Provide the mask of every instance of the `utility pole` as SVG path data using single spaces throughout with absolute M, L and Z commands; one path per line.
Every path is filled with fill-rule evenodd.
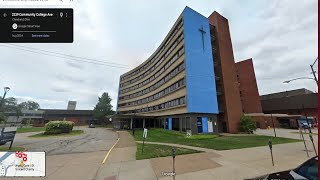
M 318 59 L 318 57 L 312 65 L 310 65 L 314 78 L 315 82 L 316 81 L 318 87 L 318 82 L 315 71 L 314 71 L 313 67 Z
M 318 81 L 314 70 L 312 65 L 310 65 L 314 78 L 318 86 Z

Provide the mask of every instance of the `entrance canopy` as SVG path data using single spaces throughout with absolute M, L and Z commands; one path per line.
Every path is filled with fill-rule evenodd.
M 133 114 L 125 115 L 116 114 L 112 115 L 109 115 L 105 117 L 109 119 L 111 118 L 112 120 L 119 119 L 124 119 L 139 118 L 137 119 L 148 118 L 148 119 L 157 118 L 154 116 L 146 116 L 138 114 L 134 115 Z

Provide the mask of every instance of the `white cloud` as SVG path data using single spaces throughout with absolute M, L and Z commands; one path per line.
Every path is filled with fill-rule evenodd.
M 240 1 L 211 1 L 201 2 L 162 0 L 149 1 L 145 0 L 135 1 L 125 0 L 109 1 L 97 0 L 93 1 L 87 0 L 81 0 L 74 6 L 74 44 L 21 44 L 21 45 L 55 52 L 127 65 L 131 67 L 137 66 L 150 56 L 160 44 L 186 5 L 208 17 L 215 9 L 229 20 L 235 56 L 236 61 L 252 57 L 253 58 L 260 94 L 299 88 L 317 89 L 313 81 L 296 81 L 289 84 L 281 83 L 286 79 L 310 74 L 310 65 L 317 56 L 318 42 L 318 30 L 317 1 L 313 0 L 305 1 L 292 0 L 288 1 Z M 10 86 L 11 90 L 8 95 L 17 97 L 21 99 L 28 99 L 38 101 L 42 108 L 66 108 L 68 100 L 78 100 L 77 109 L 92 109 L 95 105 L 101 92 L 109 92 L 113 100 L 112 105 L 116 108 L 119 76 L 131 68 L 124 69 L 79 62 L 0 46 L 0 86 Z

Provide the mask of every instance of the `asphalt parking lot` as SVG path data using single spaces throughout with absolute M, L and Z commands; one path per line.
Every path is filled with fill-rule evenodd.
M 17 134 L 14 141 L 13 146 L 20 146 L 25 148 L 29 151 L 45 151 L 47 156 L 52 155 L 89 152 L 104 151 L 108 150 L 113 144 L 118 137 L 117 133 L 111 130 L 104 128 L 94 128 L 80 127 L 76 127 L 73 129 L 84 130 L 84 134 L 79 135 L 75 136 L 63 137 L 34 138 L 27 137 L 40 132 L 24 133 Z M 9 143 L 5 144 L 9 146 Z
M 29 136 L 41 132 L 24 133 L 16 134 L 13 146 L 18 146 L 27 148 L 27 151 L 46 151 L 46 176 L 38 178 L 40 180 L 55 180 L 59 179 L 64 180 L 91 180 L 95 179 L 96 174 L 109 149 L 111 148 L 118 138 L 117 132 L 104 128 L 74 127 L 74 130 L 84 130 L 84 134 L 75 136 L 63 137 L 30 138 Z M 34 178 L 12 178 L 15 180 L 30 180 Z M 9 146 L 8 142 L 5 146 Z

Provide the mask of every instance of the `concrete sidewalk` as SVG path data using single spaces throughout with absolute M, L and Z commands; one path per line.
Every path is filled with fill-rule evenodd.
M 195 172 L 191 172 L 182 174 L 177 174 L 176 180 L 186 180 L 201 179 L 205 180 L 218 179 L 225 180 L 223 179 L 236 180 L 247 178 L 253 178 L 261 175 L 268 174 L 274 172 L 288 170 L 296 167 L 308 159 L 304 150 L 304 146 L 302 142 L 298 143 L 294 143 L 274 145 L 273 150 L 275 165 L 276 166 L 272 166 L 271 155 L 268 147 L 260 147 L 250 148 L 231 150 L 217 151 L 218 156 L 210 158 L 210 160 L 220 165 L 219 167 L 203 170 Z M 161 180 L 171 180 L 173 177 L 162 177 Z M 310 157 L 315 156 L 313 151 L 309 153 Z M 310 147 L 310 144 L 307 145 Z
M 109 156 L 105 164 L 101 165 L 95 178 L 95 180 L 126 180 L 128 179 L 133 180 L 137 179 L 138 180 L 150 180 L 157 179 L 155 174 L 153 170 L 149 159 L 136 161 L 135 157 L 136 151 L 136 145 L 134 140 L 132 136 L 126 131 L 119 131 L 118 133 L 120 138 L 117 144 L 112 151 Z
M 296 167 L 308 159 L 304 150 L 304 146 L 303 142 L 291 143 L 274 145 L 273 150 L 275 166 L 272 166 L 270 151 L 268 146 L 220 151 L 210 149 L 167 143 L 145 142 L 151 144 L 157 144 L 204 151 L 204 153 L 189 154 L 185 155 L 180 155 L 176 157 L 176 180 L 187 180 L 200 179 L 206 180 L 217 179 L 226 180 L 224 179 L 234 180 L 257 177 L 258 176 L 274 172 L 288 170 Z M 163 176 L 162 172 L 168 172 L 172 171 L 172 157 L 165 157 L 142 160 L 135 160 L 136 146 L 133 138 L 128 132 L 122 131 L 119 134 L 120 140 L 111 153 L 109 158 L 106 163 L 102 165 L 96 177 L 97 180 L 137 180 L 144 179 L 148 180 L 159 179 L 164 180 L 166 179 L 171 180 L 172 176 Z M 310 157 L 315 155 L 310 141 L 306 141 Z M 283 132 L 279 134 L 291 135 L 291 132 Z M 142 143 L 138 141 L 136 143 Z
M 296 129 L 287 129 L 277 128 L 275 129 L 277 137 L 283 137 L 287 138 L 298 139 L 302 140 L 301 138 L 300 131 Z M 262 135 L 270 136 L 274 136 L 274 130 L 272 129 L 266 130 L 268 129 L 257 129 L 255 132 L 255 134 Z M 317 132 L 318 134 L 318 129 L 312 129 L 312 133 L 317 133 L 312 135 L 312 136 L 315 142 L 318 142 L 318 137 Z M 307 134 L 303 134 L 306 141 L 310 141 L 310 138 L 308 132 L 310 131 L 306 130 Z M 302 130 L 303 133 L 306 131 Z
M 213 153 L 218 154 L 213 157 L 209 158 L 216 166 L 211 168 L 206 168 L 203 170 L 195 171 L 189 168 L 188 172 L 183 170 L 186 165 L 188 170 L 188 162 L 185 161 L 185 158 L 193 164 L 197 164 L 197 159 L 192 158 L 193 156 L 197 156 L 197 154 L 191 154 L 187 156 L 177 156 L 176 161 L 177 166 L 184 166 L 182 167 L 176 167 L 180 172 L 176 171 L 177 175 L 176 180 L 193 179 L 233 179 L 237 180 L 238 179 L 251 178 L 270 173 L 280 171 L 291 169 L 296 167 L 308 159 L 303 142 L 291 143 L 274 145 L 273 148 L 274 160 L 275 166 L 272 166 L 271 155 L 268 146 L 219 151 L 203 148 L 181 145 L 168 143 L 148 142 L 144 143 L 156 144 L 172 146 L 204 151 L 206 154 Z M 166 167 L 164 166 L 154 166 L 153 163 L 157 161 L 157 165 L 166 158 L 156 158 L 151 160 L 154 170 L 159 179 L 172 179 L 172 177 L 159 177 L 159 167 Z M 306 141 L 306 143 L 310 157 L 315 156 L 312 145 L 310 141 Z M 201 163 L 206 164 L 210 164 L 210 162 L 206 162 L 208 158 L 203 158 Z M 289 131 L 280 133 L 279 134 L 284 134 L 288 137 L 291 133 Z M 173 163 L 161 162 L 167 166 Z M 172 161 L 169 156 L 167 161 Z M 292 136 L 297 136 L 296 138 L 300 137 L 294 134 L 293 133 Z M 142 143 L 139 140 L 138 143 Z

